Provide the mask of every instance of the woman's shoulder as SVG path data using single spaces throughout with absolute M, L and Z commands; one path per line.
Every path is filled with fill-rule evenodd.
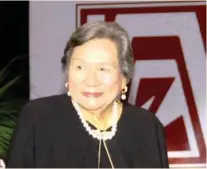
M 52 106 L 54 104 L 58 104 L 63 103 L 63 102 L 66 98 L 67 97 L 66 94 L 60 94 L 58 95 L 54 95 L 42 97 L 30 100 L 25 106 L 37 106 L 39 107 L 44 106 L 42 107 Z
M 133 124 L 138 125 L 141 127 L 155 127 L 155 125 L 161 125 L 162 128 L 162 124 L 158 118 L 155 113 L 143 108 L 127 103 L 126 105 L 125 103 L 124 113 L 126 118 L 128 122 Z
M 56 115 L 59 114 L 59 116 L 62 111 L 63 113 L 65 109 L 70 109 L 69 99 L 66 94 L 58 94 L 60 95 L 55 95 L 38 98 L 31 100 L 23 106 L 22 113 L 23 114 L 27 114 L 35 118 L 42 117 L 47 117 L 52 115 Z
M 124 137 L 129 138 L 131 138 L 132 141 L 138 142 L 142 145 L 146 143 L 147 141 L 151 142 L 155 141 L 156 137 L 158 137 L 158 135 L 163 135 L 164 131 L 164 128 L 160 120 L 156 117 L 155 113 L 152 112 L 146 109 L 135 106 L 134 105 L 126 104 L 124 108 L 124 113 L 121 120 L 120 121 L 119 125 L 120 129 L 123 133 Z M 158 134 L 158 133 L 162 133 L 163 134 Z

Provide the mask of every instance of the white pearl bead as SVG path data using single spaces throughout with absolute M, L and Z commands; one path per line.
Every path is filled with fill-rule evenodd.
M 125 100 L 126 99 L 126 95 L 124 94 L 122 94 L 121 97 L 122 100 Z
M 102 132 L 95 130 L 91 129 L 91 128 L 87 122 L 83 117 L 78 105 L 75 101 L 72 100 L 72 102 L 82 123 L 86 130 L 92 137 L 97 139 L 99 140 L 104 139 L 102 140 L 107 140 L 112 139 L 112 137 L 116 134 L 117 128 L 117 124 L 118 110 L 117 103 L 114 103 L 113 108 L 113 112 L 112 112 L 114 116 L 113 118 L 114 122 L 114 125 L 113 123 L 112 128 L 110 132 Z

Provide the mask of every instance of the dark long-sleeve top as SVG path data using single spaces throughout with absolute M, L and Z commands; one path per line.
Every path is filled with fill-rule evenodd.
M 99 141 L 93 138 L 84 128 L 71 101 L 70 97 L 65 94 L 63 94 L 36 99 L 31 101 L 25 105 L 20 116 L 19 121 L 12 140 L 10 153 L 7 167 L 12 168 L 93 168 L 98 168 L 98 151 Z M 107 140 L 106 144 L 108 148 L 115 168 L 164 168 L 169 167 L 165 140 L 163 126 L 154 114 L 144 109 L 138 108 L 129 104 L 124 104 L 122 114 L 118 122 L 116 135 L 111 140 Z M 100 167 L 111 168 L 111 166 L 104 147 L 101 147 L 101 160 Z

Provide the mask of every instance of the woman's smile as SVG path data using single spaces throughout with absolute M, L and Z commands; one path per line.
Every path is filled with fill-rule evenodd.
M 99 97 L 104 93 L 98 92 L 83 92 L 82 94 L 86 97 Z

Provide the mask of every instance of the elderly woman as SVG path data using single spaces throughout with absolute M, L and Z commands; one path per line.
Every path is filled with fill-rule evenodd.
M 116 23 L 99 21 L 97 22 L 85 24 L 77 29 L 72 35 L 67 44 L 65 50 L 65 54 L 62 60 L 64 66 L 67 73 L 67 81 L 65 86 L 68 92 L 64 94 L 37 99 L 30 102 L 23 108 L 15 134 L 12 141 L 10 156 L 8 163 L 8 167 L 46 168 L 49 167 L 54 168 L 58 167 L 71 168 L 139 168 L 168 167 L 168 162 L 163 127 L 157 118 L 151 113 L 146 110 L 127 104 L 123 104 L 122 100 L 126 100 L 127 85 L 132 77 L 133 71 L 133 56 L 128 35 L 124 29 Z

